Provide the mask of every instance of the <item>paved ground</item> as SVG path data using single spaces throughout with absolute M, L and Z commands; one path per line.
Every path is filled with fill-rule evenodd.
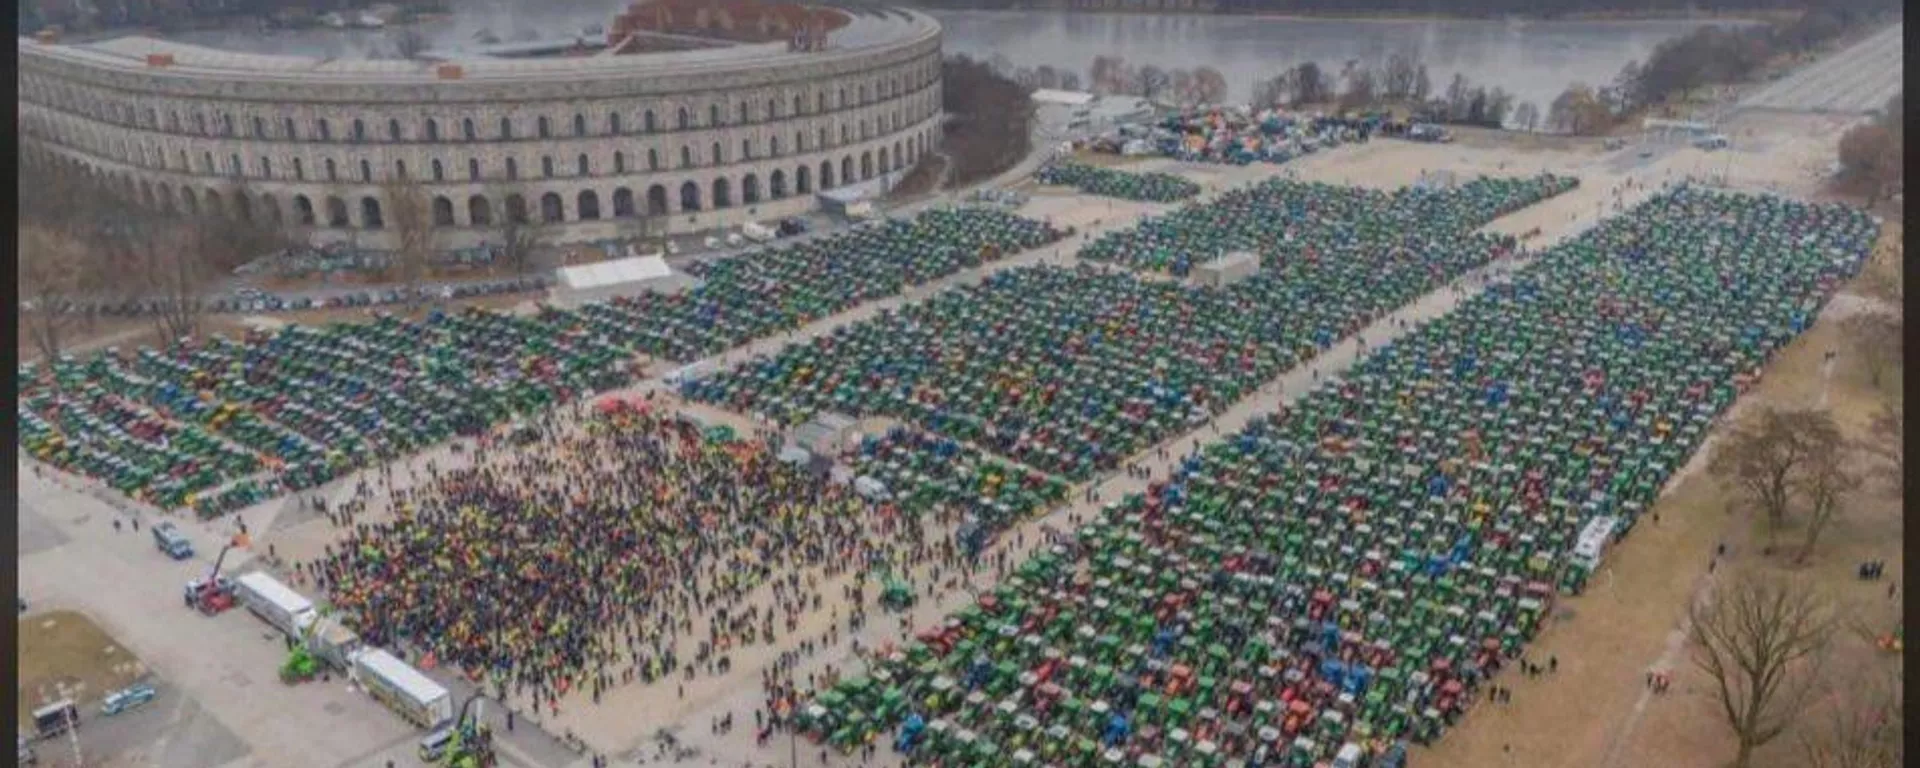
M 1861 114 L 1881 108 L 1903 86 L 1903 23 L 1896 23 L 1840 52 L 1758 89 L 1740 101 L 1736 109 L 1765 109 L 1786 111 Z

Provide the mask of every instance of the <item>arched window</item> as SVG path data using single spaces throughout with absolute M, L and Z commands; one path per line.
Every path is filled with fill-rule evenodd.
M 228 169 L 231 176 L 238 177 L 243 176 L 243 166 L 239 155 L 237 154 L 230 154 L 229 158 Z
M 828 144 L 828 132 L 824 126 L 817 129 L 817 139 L 816 146 L 819 148 L 825 148 Z
M 468 173 L 470 181 L 479 181 L 481 177 L 480 166 L 480 161 L 476 158 L 469 158 L 468 165 Z
M 816 112 L 827 112 L 827 94 L 823 91 L 816 94 L 817 98 Z
M 772 136 L 770 139 L 770 156 L 775 157 L 780 156 L 781 152 L 780 142 L 778 136 Z
M 717 210 L 731 207 L 732 203 L 730 185 L 729 181 L 723 177 L 715 180 L 712 185 L 712 206 Z
M 438 141 L 440 137 L 438 129 L 437 120 L 430 118 L 425 121 L 424 125 L 427 141 Z M 449 210 L 451 205 L 449 201 Z
M 707 124 L 709 127 L 722 125 L 721 112 L 719 105 L 709 105 L 709 119 Z
M 684 168 L 692 167 L 693 163 L 690 147 L 682 145 L 681 151 L 680 166 Z
M 402 137 L 400 124 L 398 120 L 390 118 L 388 125 L 389 140 L 396 142 L 401 141 Z
M 648 169 L 652 171 L 656 171 L 660 169 L 658 154 L 656 149 L 650 148 L 647 151 L 647 161 Z
M 869 103 L 869 90 L 867 85 L 863 84 L 858 87 L 859 103 L 863 105 Z
M 537 120 L 537 136 L 542 139 L 551 138 L 550 124 L 547 116 L 539 116 Z
M 647 193 L 647 215 L 656 216 L 666 215 L 669 211 L 669 198 L 666 188 L 658 183 L 650 187 Z
M 586 120 L 583 114 L 576 113 L 573 118 L 573 128 L 575 137 L 582 137 L 586 135 Z
M 624 153 L 617 151 L 613 154 L 614 168 L 615 174 L 625 174 Z
M 395 178 L 402 179 L 407 178 L 407 169 L 404 160 L 395 160 Z
M 747 161 L 753 158 L 751 143 L 751 139 L 742 139 L 740 159 L 743 161 Z
M 742 203 L 750 206 L 760 202 L 760 190 L 758 177 L 753 174 L 747 174 L 742 180 Z
M 356 142 L 360 142 L 365 140 L 365 129 L 364 122 L 359 119 L 355 119 L 352 124 L 352 140 Z
M 455 225 L 453 204 L 451 200 L 443 196 L 435 196 L 432 205 L 434 225 L 440 227 L 451 227 Z
M 476 139 L 476 132 L 474 123 L 471 118 L 463 118 L 462 125 L 463 136 L 465 140 L 472 141 Z
M 750 122 L 749 115 L 749 110 L 747 102 L 742 101 L 737 104 L 737 122 L 741 124 L 745 124 Z
M 263 118 L 256 116 L 251 119 L 252 131 L 252 137 L 258 139 L 265 138 L 266 133 L 265 126 L 265 122 Z
M 795 148 L 796 152 L 803 152 L 807 151 L 807 144 L 804 137 L 804 132 L 800 131 L 795 131 L 794 138 Z
M 294 199 L 294 206 L 296 210 L 296 222 L 302 226 L 314 226 L 316 221 L 315 211 L 310 199 L 304 195 L 297 195 Z
M 619 112 L 613 112 L 608 115 L 609 135 L 621 135 L 621 120 Z
M 631 188 L 621 187 L 615 190 L 613 198 L 614 214 L 615 218 L 632 218 L 635 214 L 634 198 Z
M 777 119 L 779 116 L 777 106 L 777 100 L 773 99 L 769 99 L 766 104 L 764 117 L 762 118 L 768 120 Z
M 511 139 L 513 135 L 511 118 L 503 117 L 499 121 L 499 138 L 504 140 Z
M 792 102 L 793 106 L 792 111 L 795 116 L 803 114 L 803 98 L 799 95 L 795 95 Z
M 645 132 L 652 133 L 656 131 L 656 121 L 654 112 L 651 110 L 645 110 L 643 117 L 643 128 Z
M 229 113 L 222 115 L 222 124 L 223 134 L 228 137 L 233 137 L 235 132 L 233 116 Z
M 579 176 L 591 176 L 589 157 L 583 153 L 577 156 L 577 172 Z
M 685 211 L 699 211 L 701 207 L 699 186 L 694 181 L 687 181 L 681 186 L 680 201 L 680 210 Z
M 321 119 L 317 122 L 318 133 L 322 141 L 330 141 L 331 137 L 329 120 Z
M 515 159 L 510 157 L 505 160 L 505 169 L 506 175 L 509 180 L 518 180 L 517 163 Z
M 283 131 L 287 140 L 298 140 L 296 122 L 291 118 L 285 118 L 283 122 Z
M 384 223 L 380 204 L 378 200 L 372 196 L 362 197 L 361 206 L 362 228 L 372 230 L 378 230 L 384 228 Z
M 329 227 L 343 228 L 350 225 L 347 205 L 340 197 L 328 197 L 327 203 Z
M 576 215 L 578 220 L 587 221 L 600 219 L 600 213 L 597 193 L 591 190 L 583 190 L 576 197 Z
M 847 96 L 846 89 L 843 87 L 838 89 L 835 105 L 836 109 L 845 109 L 847 106 Z
M 294 176 L 296 180 L 304 180 L 304 172 L 303 163 L 301 158 L 296 157 L 292 159 L 292 165 Z
M 444 180 L 444 168 L 441 160 L 437 158 L 431 159 L 431 173 L 434 181 L 439 182 Z
M 549 192 L 541 197 L 541 211 L 543 221 L 549 223 L 558 223 L 564 221 L 564 206 L 561 198 L 557 193 Z
M 711 162 L 715 165 L 719 165 L 724 163 L 723 150 L 720 142 L 715 142 L 711 143 L 710 154 Z
M 260 174 L 262 178 L 272 179 L 272 166 L 270 157 L 261 156 L 259 159 Z
M 486 198 L 479 195 L 470 196 L 468 203 L 469 222 L 471 226 L 479 227 L 490 226 L 492 222 L 491 207 Z
M 554 168 L 551 156 L 543 156 L 541 160 L 543 177 L 548 178 L 552 178 L 554 174 Z
M 508 196 L 505 202 L 505 213 L 508 220 L 517 223 L 526 223 L 528 216 L 528 211 L 524 198 L 517 194 L 513 194 Z
M 360 174 L 362 182 L 371 182 L 373 179 L 370 168 L 369 160 L 363 159 L 359 161 Z
M 687 130 L 690 126 L 689 116 L 687 110 L 683 107 L 679 107 L 677 114 L 677 125 L 679 130 Z

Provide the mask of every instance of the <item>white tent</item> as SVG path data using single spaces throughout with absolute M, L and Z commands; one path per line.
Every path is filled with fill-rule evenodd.
M 568 306 L 656 289 L 675 275 L 662 254 L 651 254 L 556 269 L 558 279 L 552 298 L 555 303 Z

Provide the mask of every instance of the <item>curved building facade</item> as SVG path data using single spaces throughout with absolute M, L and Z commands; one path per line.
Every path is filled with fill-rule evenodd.
M 390 245 L 389 199 L 399 187 L 426 198 L 442 246 L 459 247 L 484 242 L 505 216 L 525 217 L 560 242 L 618 236 L 636 221 L 664 222 L 669 232 L 697 231 L 811 210 L 817 192 L 898 176 L 939 142 L 941 28 L 924 13 L 890 10 L 851 12 L 819 43 L 798 38 L 769 42 L 714 41 L 692 50 L 633 54 L 643 36 L 687 37 L 640 30 L 597 51 L 542 59 L 456 54 L 426 61 L 337 60 L 244 54 L 135 36 L 84 45 L 23 37 L 19 42 L 19 130 L 24 150 L 79 163 L 155 209 L 237 216 L 310 229 L 316 239 Z

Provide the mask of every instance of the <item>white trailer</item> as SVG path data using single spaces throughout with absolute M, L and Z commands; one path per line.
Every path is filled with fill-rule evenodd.
M 252 612 L 291 637 L 300 638 L 317 616 L 312 602 L 266 573 L 257 571 L 240 576 L 234 580 L 235 597 Z
M 383 649 L 370 648 L 354 656 L 354 667 L 358 681 L 375 698 L 418 727 L 431 730 L 453 719 L 451 696 L 447 689 Z

